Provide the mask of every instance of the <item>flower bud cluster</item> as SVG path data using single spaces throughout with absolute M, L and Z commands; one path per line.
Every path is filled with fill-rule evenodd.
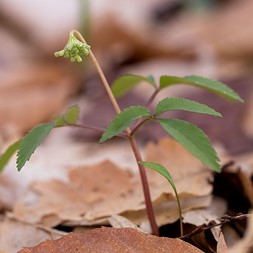
M 87 56 L 89 54 L 90 46 L 86 44 L 83 43 L 76 38 L 73 33 L 70 33 L 69 39 L 66 46 L 65 46 L 63 50 L 59 51 L 58 51 L 54 53 L 55 57 L 60 57 L 64 56 L 65 58 L 69 58 L 71 62 L 76 62 L 74 61 L 81 62 L 82 62 L 82 58 L 83 56 Z

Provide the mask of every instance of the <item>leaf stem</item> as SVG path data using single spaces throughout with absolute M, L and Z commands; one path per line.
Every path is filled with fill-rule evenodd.
M 145 106 L 149 108 L 153 102 L 155 98 L 159 92 L 160 90 L 161 89 L 157 88 L 150 97 L 147 102 Z
M 101 128 L 88 125 L 84 124 L 67 124 L 67 126 L 70 126 L 80 128 L 86 129 L 94 131 L 98 133 L 102 133 L 106 130 L 103 128 Z M 121 133 L 117 135 L 116 136 L 124 138 L 128 138 L 128 135 L 123 133 Z
M 106 78 L 98 62 L 91 49 L 89 54 L 91 58 L 91 59 L 95 66 L 100 77 L 108 95 L 115 110 L 118 115 L 121 111 L 121 110 L 111 90 L 109 83 L 108 83 Z M 83 37 L 78 31 L 74 30 L 73 29 L 73 34 L 74 32 L 83 43 L 87 44 L 87 43 Z
M 130 143 L 139 169 L 142 185 L 144 196 L 148 218 L 151 226 L 152 232 L 153 234 L 158 236 L 159 232 L 154 213 L 153 205 L 151 199 L 149 187 L 145 168 L 143 165 L 137 163 L 142 161 L 142 159 L 139 148 L 134 137 L 135 136 L 131 136 L 131 131 L 128 127 L 126 130 L 128 137 L 128 139 Z M 91 49 L 89 55 L 96 68 L 109 97 L 114 108 L 117 114 L 118 114 L 122 111 L 121 110 L 113 94 L 109 84 L 97 60 L 92 51 Z M 72 32 L 73 34 L 74 32 L 83 43 L 87 44 L 85 40 L 81 34 L 78 31 L 74 30 Z
M 174 189 L 177 203 L 178 207 L 179 214 L 180 228 L 180 235 L 182 238 L 184 234 L 183 231 L 183 224 L 182 211 L 179 198 L 178 194 L 176 189 Z
M 152 119 L 149 118 L 146 118 L 146 119 L 138 123 L 133 129 L 130 134 L 131 137 L 135 135 L 138 130 L 148 122 Z
M 145 107 L 150 108 L 150 107 L 154 100 L 160 90 L 158 87 L 152 94 L 145 105 Z M 140 120 L 139 120 L 135 123 L 134 128 L 134 129 L 140 124 Z

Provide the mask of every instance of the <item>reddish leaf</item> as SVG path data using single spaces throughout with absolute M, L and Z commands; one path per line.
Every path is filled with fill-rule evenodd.
M 148 252 L 159 253 L 202 253 L 204 252 L 191 245 L 179 239 L 166 238 L 162 237 L 158 237 L 143 233 L 131 228 L 120 229 L 110 228 L 99 228 L 86 233 L 71 233 L 57 240 L 46 241 L 32 248 L 25 248 L 17 253 L 76 253 L 101 253 L 99 252 L 108 253 L 119 253 L 117 252 L 126 253 L 144 253 Z

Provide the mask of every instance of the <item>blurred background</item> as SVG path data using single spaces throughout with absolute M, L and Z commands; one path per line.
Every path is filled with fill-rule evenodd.
M 84 35 L 98 59 L 110 83 L 120 74 L 129 73 L 145 75 L 152 74 L 157 81 L 161 75 L 171 75 L 182 76 L 196 74 L 223 81 L 237 91 L 246 102 L 242 104 L 232 104 L 198 89 L 184 86 L 173 87 L 170 91 L 164 91 L 157 99 L 172 95 L 191 98 L 209 105 L 224 114 L 223 120 L 177 112 L 174 116 L 186 119 L 199 125 L 210 137 L 213 141 L 224 146 L 230 154 L 239 154 L 251 151 L 253 147 L 253 130 L 252 126 L 253 116 L 253 88 L 252 84 L 253 56 L 253 1 L 243 0 L 108 0 L 38 1 L 34 0 L 12 1 L 0 0 L 0 141 L 2 142 L 25 133 L 35 125 L 51 119 L 54 114 L 62 113 L 68 105 L 79 102 L 82 108 L 81 120 L 104 128 L 114 114 L 98 77 L 88 58 L 82 64 L 72 63 L 65 59 L 55 59 L 53 53 L 64 48 L 71 29 L 77 29 Z M 152 92 L 143 84 L 119 101 L 122 107 L 134 104 L 143 105 Z M 150 138 L 156 140 L 165 134 L 159 129 L 154 131 L 147 127 L 140 137 L 143 142 Z M 77 136 L 97 139 L 97 135 L 76 132 Z

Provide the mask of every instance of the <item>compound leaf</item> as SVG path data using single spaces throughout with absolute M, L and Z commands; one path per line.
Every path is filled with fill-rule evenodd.
M 193 155 L 198 158 L 201 162 L 211 168 L 216 172 L 220 172 L 220 168 L 219 159 L 216 152 L 213 148 L 210 141 L 203 131 L 196 126 L 188 122 L 182 120 L 174 119 L 156 119 L 160 124 L 164 130 L 168 133 L 177 141 L 183 146 Z
M 165 112 L 172 110 L 182 110 L 186 111 L 199 113 L 211 115 L 219 117 L 223 116 L 218 112 L 217 112 L 213 109 L 203 104 L 193 101 L 181 98 L 165 98 L 159 102 L 155 110 L 155 116 L 159 115 Z
M 160 89 L 166 88 L 166 87 L 178 84 L 187 84 L 199 87 L 210 91 L 227 99 L 235 101 L 244 102 L 241 98 L 236 92 L 226 85 L 225 84 L 218 81 L 199 76 L 195 76 L 194 75 L 190 76 L 181 77 L 171 76 L 161 76 L 160 79 Z
M 121 76 L 113 82 L 112 87 L 112 91 L 115 97 L 117 98 L 123 95 L 140 83 L 143 81 L 149 84 L 155 88 L 156 88 L 156 85 L 153 76 L 150 76 L 152 75 L 146 77 L 138 75 L 126 74 L 128 75 L 123 75 Z
M 115 136 L 124 130 L 135 120 L 142 117 L 147 117 L 151 116 L 149 111 L 146 107 L 138 106 L 132 106 L 125 109 L 119 114 L 114 118 L 108 126 L 100 139 L 100 143 L 102 143 L 111 138 Z
M 16 142 L 7 148 L 7 149 L 0 157 L 0 172 L 2 171 L 12 156 L 18 149 L 18 148 L 20 141 L 18 141 Z
M 55 126 L 55 123 L 46 123 L 38 125 L 34 128 L 20 140 L 17 156 L 17 167 L 19 171 L 20 171 L 25 164 L 30 158 L 36 149 L 47 136 L 50 132 Z

